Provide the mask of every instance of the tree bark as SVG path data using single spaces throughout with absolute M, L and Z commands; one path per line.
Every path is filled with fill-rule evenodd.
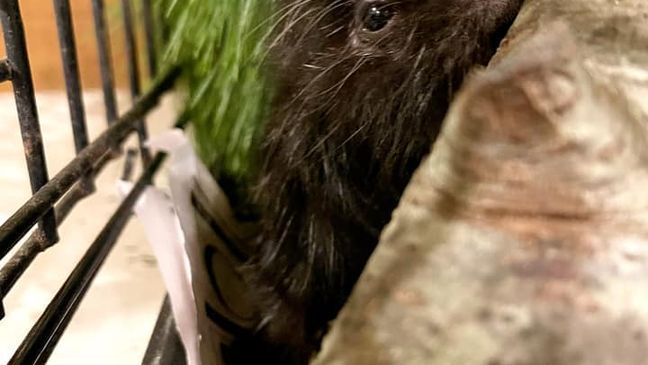
M 527 0 L 503 47 L 489 68 L 471 77 L 455 101 L 433 150 L 414 176 L 351 297 L 330 331 L 315 364 L 572 365 L 584 364 L 631 365 L 647 363 L 648 353 L 648 0 Z

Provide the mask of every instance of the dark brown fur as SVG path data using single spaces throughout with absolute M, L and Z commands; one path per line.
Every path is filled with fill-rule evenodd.
M 248 269 L 254 289 L 261 295 L 263 316 L 262 328 L 272 341 L 295 349 L 294 363 L 303 362 L 318 346 L 322 335 L 345 301 L 376 244 L 380 232 L 389 219 L 407 182 L 436 137 L 452 96 L 470 68 L 487 63 L 518 10 L 521 0 L 401 0 L 397 1 L 335 0 L 280 0 L 280 24 L 271 52 L 279 89 L 262 147 L 263 168 L 257 191 L 263 219 L 263 232 L 258 252 Z M 389 5 L 394 15 L 383 29 L 372 33 L 364 29 L 363 16 L 369 3 L 380 6 Z

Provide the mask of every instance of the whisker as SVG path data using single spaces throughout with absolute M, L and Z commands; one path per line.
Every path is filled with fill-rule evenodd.
M 335 89 L 335 91 L 330 98 L 334 98 L 344 85 L 367 61 L 367 57 L 360 57 L 356 63 L 346 76 L 341 80 L 332 86 L 311 97 L 312 98 L 320 98 L 322 97 L 331 91 Z
M 337 1 L 323 8 L 320 13 L 316 15 L 315 19 L 313 19 L 303 31 L 302 35 L 298 41 L 299 44 L 306 36 L 313 28 L 317 24 L 329 14 L 337 9 L 347 4 L 343 1 Z
M 333 70 L 342 63 L 347 61 L 351 57 L 345 57 L 338 60 L 326 68 L 321 72 L 314 77 L 302 88 L 298 94 L 294 96 L 288 104 L 287 107 L 288 108 L 292 107 L 295 102 L 302 96 L 318 81 L 327 74 Z
M 316 9 L 310 9 L 293 19 L 297 12 L 292 12 L 290 21 L 286 24 L 284 28 L 276 37 L 273 41 L 268 47 L 268 49 L 272 49 L 277 46 L 277 45 L 288 33 L 297 24 L 302 20 L 311 14 L 316 12 Z

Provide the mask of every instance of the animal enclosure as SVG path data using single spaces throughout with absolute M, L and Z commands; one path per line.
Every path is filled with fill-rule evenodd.
M 162 153 L 151 155 L 144 145 L 147 135 L 146 118 L 163 96 L 171 90 L 179 71 L 171 68 L 157 71 L 156 54 L 161 35 L 155 35 L 157 16 L 148 0 L 136 3 L 126 0 L 119 2 L 124 38 L 116 42 L 123 49 L 112 49 L 108 21 L 116 19 L 107 16 L 108 8 L 103 0 L 94 0 L 79 13 L 93 16 L 81 20 L 83 24 L 92 21 L 93 34 L 97 51 L 96 57 L 87 57 L 88 50 L 77 44 L 78 38 L 87 39 L 89 34 L 76 34 L 69 0 L 53 0 L 54 12 L 52 22 L 56 23 L 58 45 L 59 52 L 49 55 L 50 61 L 58 57 L 63 68 L 58 77 L 65 82 L 76 156 L 54 175 L 49 176 L 35 95 L 32 64 L 39 68 L 46 61 L 28 52 L 35 47 L 28 47 L 24 23 L 33 20 L 21 15 L 21 3 L 17 0 L 0 1 L 0 11 L 6 56 L 0 63 L 0 80 L 5 88 L 13 90 L 29 177 L 33 195 L 0 225 L 0 257 L 5 263 L 0 269 L 0 320 L 11 309 L 3 307 L 2 302 L 30 267 L 36 257 L 65 238 L 60 236 L 58 228 L 80 201 L 96 192 L 95 178 L 110 162 L 125 157 L 123 178 L 130 179 L 135 164 L 141 164 L 142 172 L 130 193 L 120 204 L 93 241 L 9 361 L 9 364 L 35 364 L 46 363 L 71 320 L 106 258 L 113 248 L 130 218 L 132 208 L 141 193 L 152 180 L 165 158 Z M 165 302 L 143 362 L 147 364 L 180 363 L 183 357 L 182 350 L 175 336 L 175 327 Z M 80 63 L 87 69 L 97 69 L 105 108 L 106 130 L 92 141 L 88 133 L 80 79 Z M 123 66 L 133 104 L 125 113 L 118 113 L 115 83 Z M 139 150 L 124 149 L 124 141 L 133 134 L 138 136 Z M 145 91 L 143 85 L 147 79 L 151 80 Z M 140 71 L 140 64 L 146 65 L 145 73 Z M 121 57 L 121 62 L 115 63 L 115 56 Z M 87 64 L 95 59 L 97 64 Z

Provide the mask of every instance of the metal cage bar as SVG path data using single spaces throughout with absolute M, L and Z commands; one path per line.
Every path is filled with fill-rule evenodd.
M 2 59 L 4 60 L 0 60 L 0 82 L 10 81 L 12 74 L 11 67 L 8 60 L 6 59 Z
M 18 0 L 1 0 L 0 5 L 0 18 L 4 35 L 6 51 L 11 70 L 11 77 L 25 154 L 32 192 L 35 193 L 45 185 L 49 180 L 35 98 L 34 90 L 21 15 Z M 44 211 L 39 225 L 41 246 L 45 249 L 58 241 L 57 227 L 53 210 Z
M 143 359 L 142 364 L 147 365 L 181 365 L 185 364 L 185 352 L 178 334 L 175 321 L 172 314 L 170 302 L 167 296 L 164 301 L 154 328 L 152 336 Z
M 141 92 L 139 66 L 138 64 L 137 49 L 134 26 L 133 27 L 132 5 L 130 0 L 121 0 L 125 39 L 126 52 L 128 60 L 128 68 L 131 97 L 133 101 L 137 99 Z M 149 165 L 151 158 L 150 153 L 144 142 L 148 139 L 147 129 L 142 118 L 136 122 L 137 131 L 140 150 L 141 155 L 144 166 Z
M 135 128 L 135 122 L 157 105 L 161 96 L 171 88 L 179 73 L 177 69 L 171 69 L 151 89 L 151 90 L 137 101 L 132 109 L 126 113 L 115 123 L 97 138 L 93 143 L 83 150 L 66 166 L 38 191 L 22 206 L 0 226 L 0 258 L 4 257 L 38 220 L 42 216 L 76 183 L 78 179 L 93 168 L 94 162 L 100 159 L 113 148 L 121 143 Z
M 103 0 L 92 0 L 93 14 L 95 29 L 95 33 L 99 59 L 104 100 L 106 111 L 106 118 L 108 123 L 111 124 L 117 119 L 118 113 L 116 97 L 114 87 L 114 79 L 111 58 L 111 52 L 109 35 L 105 19 L 105 6 Z
M 165 93 L 171 90 L 179 74 L 178 68 L 170 68 L 158 76 L 154 27 L 154 14 L 150 0 L 142 0 L 142 21 L 135 22 L 131 0 L 121 0 L 129 81 L 133 106 L 119 118 L 111 58 L 110 40 L 104 13 L 104 0 L 92 0 L 94 22 L 106 116 L 109 127 L 91 143 L 88 137 L 74 30 L 69 0 L 53 0 L 59 42 L 76 156 L 52 178 L 48 177 L 32 79 L 18 0 L 0 0 L 0 19 L 3 27 L 8 58 L 0 61 L 0 82 L 12 81 L 33 195 L 0 226 L 0 259 L 4 258 L 29 232 L 38 223 L 40 228 L 32 232 L 0 270 L 0 320 L 4 315 L 2 301 L 40 253 L 58 240 L 57 228 L 80 201 L 94 192 L 94 179 L 107 163 L 119 155 L 123 141 L 134 132 L 138 134 L 144 172 L 129 194 L 122 202 L 88 249 L 14 354 L 9 364 L 44 364 L 48 359 L 131 215 L 132 206 L 163 163 L 164 154 L 158 153 L 152 160 L 144 144 L 147 135 L 144 119 Z M 167 299 L 162 309 L 143 361 L 144 364 L 184 364 L 184 353 L 177 335 Z M 150 78 L 159 77 L 142 96 L 135 26 L 137 22 L 143 26 Z M 132 168 L 133 152 L 125 163 L 132 165 L 123 172 L 129 176 Z M 182 118 L 175 127 L 183 127 L 187 120 Z
M 54 0 L 54 5 L 63 69 L 67 92 L 71 121 L 75 144 L 75 150 L 77 154 L 88 145 L 88 139 L 85 113 L 83 105 L 81 83 L 76 50 L 76 45 L 71 16 L 70 4 L 69 0 Z
M 35 258 L 41 251 L 36 237 L 33 233 L 20 247 L 7 263 L 0 270 L 0 300 L 9 292 L 18 280 L 24 273 Z M 56 206 L 55 211 L 57 223 L 62 224 L 76 204 L 81 200 L 88 196 L 87 189 L 78 184 L 67 193 Z
M 74 30 L 72 22 L 70 4 L 69 0 L 55 0 L 53 1 L 62 62 L 66 89 L 72 128 L 75 145 L 75 152 L 78 154 L 88 145 L 89 141 L 87 129 L 86 118 L 82 96 L 82 91 Z M 85 178 L 80 185 L 81 189 L 78 191 L 90 194 L 95 191 L 94 181 L 90 178 Z
M 160 152 L 151 163 L 105 226 L 74 269 L 68 278 L 32 329 L 7 365 L 42 364 L 46 362 L 78 307 L 83 297 L 106 258 L 111 251 L 130 217 L 130 212 L 140 195 L 150 182 L 166 157 Z
M 154 77 L 157 73 L 158 65 L 157 66 L 156 47 L 156 38 L 154 32 L 155 24 L 153 11 L 151 5 L 151 0 L 141 0 L 146 44 L 147 49 L 148 71 L 150 77 Z

